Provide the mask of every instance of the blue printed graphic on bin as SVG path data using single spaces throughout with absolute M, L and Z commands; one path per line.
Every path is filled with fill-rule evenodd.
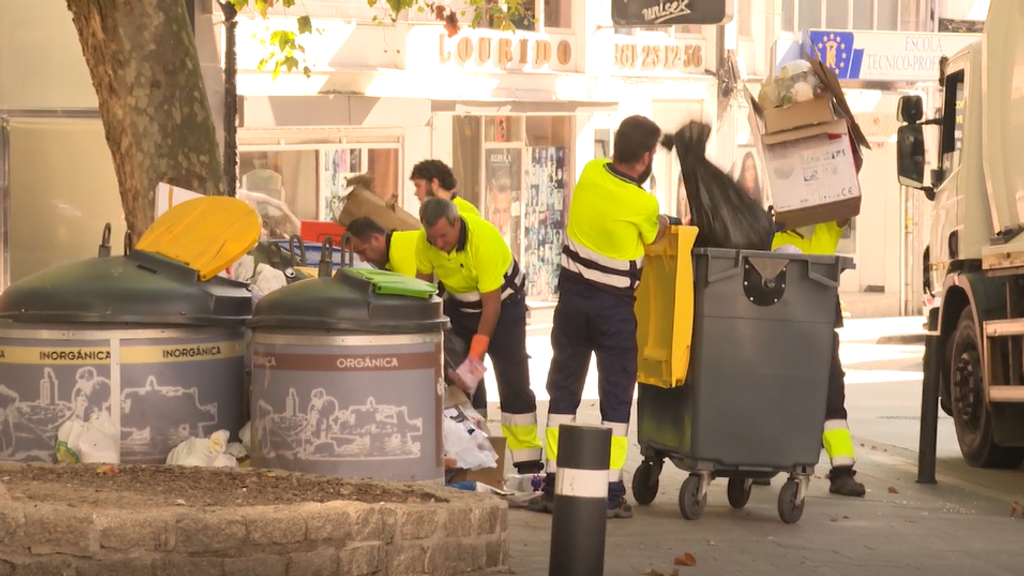
M 855 48 L 855 33 L 850 31 L 815 30 L 807 33 L 808 39 L 807 52 L 811 55 L 819 58 L 826 66 L 834 71 L 840 80 L 852 79 L 859 79 L 864 57 L 864 48 Z

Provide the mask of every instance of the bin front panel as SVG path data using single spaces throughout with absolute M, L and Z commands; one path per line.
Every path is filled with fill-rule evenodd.
M 277 336 L 257 332 L 253 334 L 251 394 L 252 466 L 334 476 L 372 478 L 398 481 L 443 482 L 443 451 L 440 419 L 443 407 L 442 349 L 441 334 L 371 336 Z
M 207 436 L 220 429 L 228 429 L 235 438 L 243 423 L 242 406 L 245 344 L 243 330 L 196 329 L 83 331 L 63 331 L 41 326 L 0 331 L 0 458 L 23 462 L 54 462 L 58 428 L 75 417 L 84 422 L 96 411 L 105 413 L 120 431 L 120 462 L 131 464 L 164 464 L 171 449 L 190 437 Z

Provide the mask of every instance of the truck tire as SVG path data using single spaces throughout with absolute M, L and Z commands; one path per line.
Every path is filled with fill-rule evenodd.
M 1024 460 L 1024 448 L 1010 448 L 997 445 L 993 438 L 993 416 L 985 394 L 979 330 L 975 324 L 972 309 L 968 307 L 962 314 L 953 337 L 947 372 L 949 374 L 952 415 L 961 452 L 966 462 L 973 467 L 1013 469 L 1019 467 Z

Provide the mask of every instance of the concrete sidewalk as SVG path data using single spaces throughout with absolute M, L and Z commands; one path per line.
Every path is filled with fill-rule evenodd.
M 771 488 L 756 487 L 749 503 L 744 510 L 732 510 L 727 503 L 724 479 L 713 482 L 704 516 L 695 522 L 685 521 L 678 512 L 677 492 L 686 474 L 667 465 L 662 475 L 658 499 L 649 507 L 636 507 L 634 519 L 610 521 L 607 528 L 605 576 L 643 574 L 646 568 L 672 575 L 674 558 L 690 552 L 696 559 L 696 566 L 680 568 L 679 574 L 766 576 L 770 575 L 901 576 L 908 574 L 956 575 L 977 574 L 1015 576 L 1024 572 L 1024 520 L 1010 519 L 1012 500 L 992 494 L 985 495 L 945 482 L 937 486 L 916 485 L 911 464 L 881 448 L 874 450 L 861 448 L 858 477 L 868 485 L 868 497 L 859 500 L 828 495 L 826 479 L 814 479 L 801 522 L 785 526 L 776 514 L 776 496 L 783 479 L 776 477 Z M 522 510 L 510 510 L 510 567 L 516 574 L 547 575 L 551 517 Z M 626 468 L 632 472 L 637 463 L 634 457 Z M 819 473 L 828 470 L 827 462 L 821 463 Z

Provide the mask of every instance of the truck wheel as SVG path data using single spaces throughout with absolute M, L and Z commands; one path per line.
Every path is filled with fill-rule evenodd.
M 971 308 L 966 308 L 962 314 L 953 337 L 948 372 L 950 380 L 950 396 L 956 432 L 962 455 L 969 465 L 982 468 L 1018 468 L 1024 461 L 1024 449 L 1001 447 L 993 441 L 993 416 L 985 395 L 982 360 L 980 352 L 979 337 Z

